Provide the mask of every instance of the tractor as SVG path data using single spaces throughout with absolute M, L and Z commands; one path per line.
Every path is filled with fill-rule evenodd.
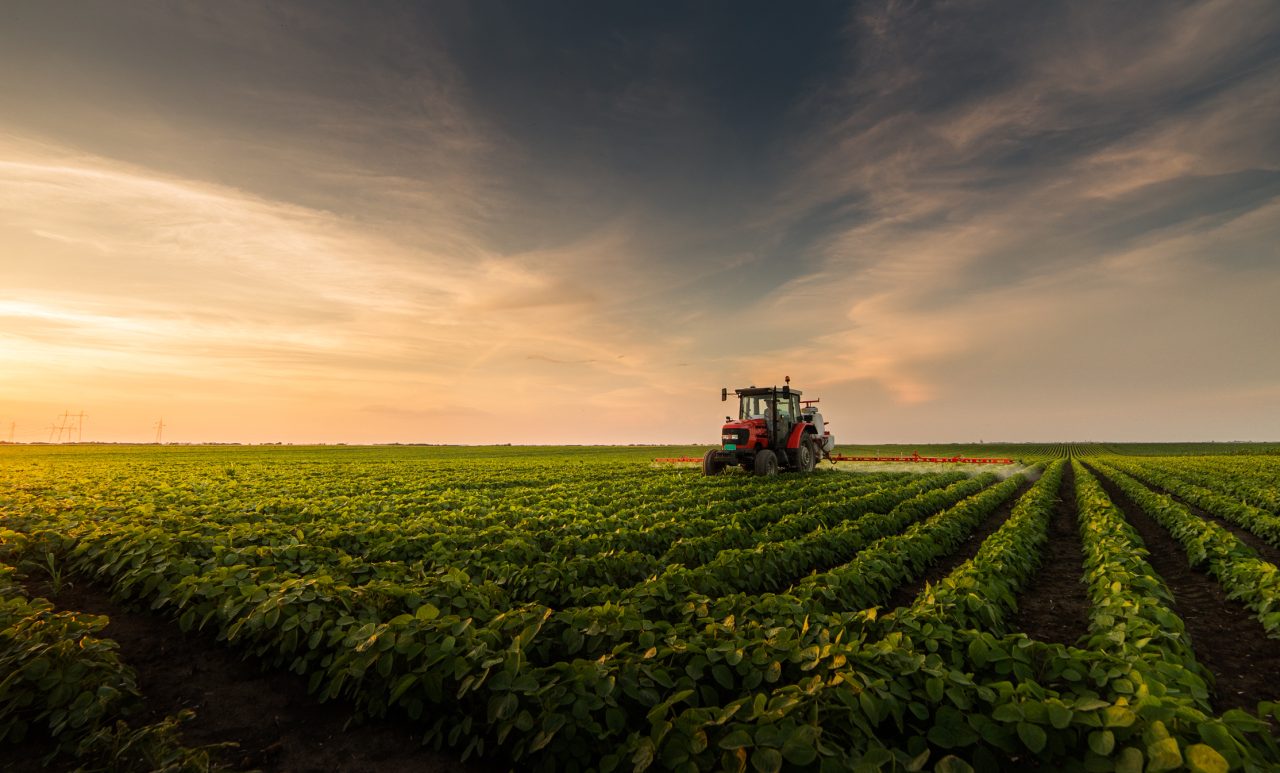
M 721 447 L 708 450 L 702 460 L 703 475 L 717 475 L 731 465 L 737 465 L 747 472 L 765 476 L 777 474 L 781 470 L 807 473 L 813 470 L 821 456 L 829 456 L 834 447 L 834 439 L 826 429 L 821 415 L 814 406 L 819 400 L 803 401 L 801 391 L 791 389 L 789 375 L 781 387 L 747 387 L 733 390 L 739 401 L 738 419 L 727 416 L 722 428 Z M 729 401 L 728 388 L 721 390 L 721 401 Z
M 807 473 L 813 470 L 820 458 L 836 463 L 899 463 L 1012 465 L 1016 460 L 1002 457 L 922 456 L 914 451 L 911 455 L 883 456 L 846 455 L 833 453 L 835 442 L 817 408 L 818 400 L 801 401 L 801 391 L 791 389 L 789 375 L 781 387 L 750 387 L 733 390 L 739 401 L 738 419 L 726 416 L 722 430 L 721 447 L 709 449 L 701 459 L 687 456 L 655 458 L 654 463 L 689 464 L 701 463 L 702 474 L 709 476 L 717 475 L 732 465 L 740 466 L 744 471 L 758 475 L 774 475 L 783 470 Z M 721 401 L 728 401 L 729 390 L 721 389 Z

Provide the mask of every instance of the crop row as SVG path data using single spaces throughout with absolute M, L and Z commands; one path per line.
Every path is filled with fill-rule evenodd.
M 487 551 L 465 552 L 466 522 L 457 513 L 417 511 L 405 523 L 344 504 L 328 518 L 322 501 L 286 490 L 272 507 L 240 514 L 230 507 L 195 508 L 196 487 L 107 504 L 110 483 L 83 485 L 101 504 L 57 486 L 0 487 L 0 507 L 29 538 L 21 554 L 54 556 L 73 570 L 277 666 L 307 675 L 318 696 L 353 698 L 369 716 L 402 713 L 421 723 L 430 739 L 471 753 L 495 750 L 523 766 L 562 770 L 664 767 L 676 769 L 981 769 L 1029 763 L 1094 770 L 1165 769 L 1175 763 L 1201 770 L 1265 769 L 1280 759 L 1264 718 L 1243 712 L 1210 715 L 1205 682 L 1162 583 L 1145 560 L 1138 539 L 1085 468 L 1077 467 L 1075 492 L 1093 609 L 1090 634 L 1075 647 L 1048 644 L 1009 630 L 1009 618 L 1042 558 L 1066 463 L 1056 460 L 1013 505 L 1009 516 L 971 558 L 899 610 L 878 609 L 894 590 L 946 556 L 1025 485 L 1023 478 L 897 477 L 827 474 L 762 481 L 738 475 L 717 479 L 655 474 L 652 491 L 625 474 L 608 479 L 652 501 L 628 511 L 635 521 L 620 524 L 603 510 L 571 510 L 593 498 L 594 476 L 547 469 L 496 477 L 522 504 L 507 513 L 491 507 L 479 519 Z M 1249 558 L 1213 534 L 1188 528 L 1177 539 L 1198 545 L 1242 587 Z M 432 534 L 456 542 L 429 562 L 408 560 Z M 408 496 L 396 480 L 364 476 L 364 490 Z M 392 541 L 369 561 L 353 550 L 366 539 Z M 540 478 L 555 491 L 542 499 L 524 488 Z M 559 559 L 520 566 L 546 545 Z M 257 476 L 243 469 L 217 487 L 245 484 Z M 705 497 L 715 516 L 682 508 Z M 367 505 L 360 488 L 343 483 L 353 500 Z M 651 563 L 677 557 L 690 565 L 671 568 Z M 1177 530 L 1186 509 L 1160 522 Z M 497 539 L 505 517 L 513 527 L 508 540 Z M 465 474 L 449 472 L 450 486 L 464 486 Z M 448 555 L 467 556 L 462 567 L 447 565 Z M 185 503 L 178 511 L 165 508 L 164 498 Z M 344 527 L 359 539 L 344 544 Z
M 53 742 L 46 764 L 57 755 L 120 771 L 139 770 L 203 771 L 212 769 L 208 749 L 185 749 L 177 738 L 178 723 L 190 717 L 190 712 L 149 725 L 132 728 L 126 719 L 140 698 L 135 673 L 119 659 L 116 643 L 99 636 L 108 622 L 105 617 L 56 610 L 48 600 L 28 598 L 14 566 L 0 562 L 0 686 L 0 745 L 22 741 L 30 735 L 48 737 Z M 26 536 L 0 528 L 0 555 L 11 557 L 25 554 Z
M 1129 474 L 1148 484 L 1162 488 L 1212 514 L 1241 526 L 1273 545 L 1280 546 L 1280 517 L 1185 480 L 1160 468 L 1133 463 L 1128 460 L 1109 458 L 1109 463 L 1112 468 Z
M 1163 472 L 1177 476 L 1188 482 L 1202 486 L 1274 514 L 1280 514 L 1280 491 L 1276 487 L 1277 476 L 1280 476 L 1280 458 L 1260 456 L 1244 461 L 1238 459 L 1230 460 L 1212 457 L 1185 457 L 1160 460 L 1158 466 Z
M 728 619 L 735 630 L 768 630 L 784 622 L 802 626 L 804 618 L 829 614 L 821 604 L 822 585 L 812 583 L 813 574 L 794 584 L 785 593 L 738 593 L 714 597 L 689 588 L 682 592 L 648 596 L 628 604 L 604 604 L 567 610 L 551 619 L 554 642 L 557 623 L 569 623 L 574 631 L 592 632 L 580 639 L 575 637 L 567 648 L 542 648 L 538 653 L 544 662 L 570 657 L 595 657 L 618 654 L 631 646 L 649 647 L 659 640 L 681 641 Z M 927 491 L 901 503 L 886 515 L 869 515 L 841 529 L 843 555 L 852 559 L 829 573 L 851 595 L 845 604 L 827 601 L 833 613 L 862 608 L 858 602 L 877 603 L 897 584 L 894 578 L 904 574 L 903 561 L 910 563 L 914 548 L 899 554 L 895 536 L 905 525 L 930 513 L 939 513 L 931 519 L 940 529 L 945 523 L 961 524 L 1010 493 L 1013 487 L 994 487 L 979 494 L 988 479 L 956 483 L 946 489 Z M 754 572 L 742 572 L 743 577 L 778 573 L 779 566 L 767 563 L 768 557 L 781 558 L 791 567 L 790 555 L 760 552 L 760 561 L 749 566 Z M 927 542 L 933 535 L 918 530 L 908 544 Z M 812 547 L 807 540 L 795 540 L 796 550 Z
M 1192 770 L 1269 769 L 1277 753 L 1265 720 L 1237 711 L 1215 719 L 1202 707 L 1203 687 L 1187 649 L 1173 640 L 1109 639 L 1107 648 L 1087 651 L 950 625 L 953 620 L 1000 624 L 1010 605 L 1003 594 L 989 600 L 978 580 L 997 588 L 1016 589 L 1033 570 L 1023 549 L 1043 541 L 1054 490 L 1061 474 L 1060 462 L 1028 493 L 988 545 L 910 607 L 879 621 L 879 638 L 866 635 L 878 623 L 862 613 L 841 629 L 825 628 L 803 667 L 811 676 L 723 706 L 691 706 L 625 748 L 639 758 L 702 767 L 771 769 L 779 756 L 794 765 L 819 761 L 831 769 L 917 769 L 938 751 L 958 753 L 982 770 L 1036 758 L 1040 764 L 1094 770 L 1166 770 L 1185 765 Z M 1144 609 L 1159 582 L 1140 559 L 1130 560 L 1132 535 L 1096 484 L 1085 476 L 1078 496 L 1096 602 L 1095 623 L 1100 636 L 1109 617 L 1137 621 L 1136 630 L 1150 620 Z M 970 770 L 959 757 L 949 756 L 937 761 L 936 770 Z M 1180 624 L 1157 599 L 1154 614 L 1180 632 Z M 794 742 L 796 736 L 815 739 L 813 748 Z
M 733 593 L 777 590 L 809 572 L 828 567 L 857 551 L 869 539 L 892 533 L 925 514 L 950 505 L 990 484 L 992 478 L 969 480 L 960 475 L 925 476 L 899 487 L 885 488 L 840 502 L 806 510 L 796 517 L 777 520 L 761 532 L 757 542 L 746 542 L 751 548 L 723 546 L 713 560 L 696 567 L 674 565 L 649 582 L 634 587 L 619 595 L 610 589 L 595 588 L 575 594 L 575 607 L 610 602 L 666 610 L 693 594 L 715 596 Z
M 512 684 L 528 688 L 533 674 L 537 685 L 590 682 L 595 690 L 621 682 L 626 704 L 652 708 L 646 696 L 662 687 L 640 651 L 629 657 L 611 656 L 615 663 L 562 662 L 534 672 L 521 673 L 526 651 L 552 612 L 536 606 L 506 610 L 485 625 L 423 601 L 413 590 L 375 579 L 356 587 L 340 585 L 322 576 L 294 576 L 273 567 L 195 561 L 180 541 L 146 526 L 110 533 L 106 521 L 83 524 L 66 523 L 42 533 L 50 539 L 64 528 L 75 536 L 69 557 L 80 569 L 113 578 L 113 585 L 122 592 L 147 598 L 158 608 L 172 608 L 186 626 L 216 624 L 225 638 L 250 644 L 256 652 L 299 670 L 321 676 L 316 683 L 327 694 L 368 695 L 367 707 L 375 713 L 396 701 L 412 715 L 456 690 L 462 698 L 481 687 L 501 663 Z M 568 721 L 562 712 L 542 712 L 537 732 L 527 733 L 525 743 L 532 751 L 551 739 Z M 478 714 L 493 722 L 506 718 L 502 705 L 486 706 Z M 450 727 L 467 733 L 477 714 L 469 712 Z M 747 678 L 768 679 L 768 670 L 748 669 Z M 531 719 L 515 711 L 511 720 L 525 726 Z M 469 590 L 459 577 L 458 592 Z M 574 669 L 590 669 L 589 677 Z M 483 743 L 483 732 L 472 739 Z M 608 712 L 601 727 L 609 727 Z M 397 607 L 410 613 L 393 614 Z
M 1198 517 L 1169 497 L 1152 491 L 1135 479 L 1106 465 L 1095 465 L 1148 515 L 1164 527 L 1184 547 L 1191 565 L 1206 567 L 1233 599 L 1239 599 L 1254 612 L 1267 633 L 1280 639 L 1280 568 L 1260 559 L 1254 551 L 1221 526 Z

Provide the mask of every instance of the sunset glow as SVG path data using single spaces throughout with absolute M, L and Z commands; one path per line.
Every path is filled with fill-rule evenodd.
M 47 442 L 60 415 L 84 411 L 85 441 L 151 441 L 163 417 L 167 442 L 713 443 L 723 414 L 719 388 L 792 381 L 808 395 L 820 395 L 834 434 L 845 442 L 1280 439 L 1280 4 L 1216 0 L 1191 5 L 995 4 L 982 13 L 906 9 L 895 3 L 828 5 L 789 17 L 782 6 L 725 11 L 675 5 L 663 12 L 480 2 L 379 8 L 285 3 L 9 5 L 0 32 L 0 437 Z

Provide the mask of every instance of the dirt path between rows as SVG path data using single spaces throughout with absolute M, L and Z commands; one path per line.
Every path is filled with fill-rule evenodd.
M 338 701 L 320 703 L 307 692 L 305 678 L 282 670 L 266 671 L 201 633 L 183 633 L 176 625 L 158 617 L 114 602 L 106 592 L 77 578 L 53 595 L 49 584 L 37 581 L 27 585 L 30 596 L 48 598 L 59 609 L 109 616 L 110 622 L 101 635 L 118 642 L 121 659 L 136 671 L 145 703 L 142 713 L 131 721 L 137 724 L 151 723 L 185 708 L 194 709 L 197 717 L 183 726 L 182 739 L 189 747 L 233 741 L 239 747 L 218 753 L 217 760 L 233 768 L 297 772 L 361 771 L 482 772 L 500 767 L 458 762 L 457 757 L 425 748 L 419 743 L 423 726 L 390 720 L 343 729 L 352 718 L 351 705 Z
M 1005 523 L 1010 516 L 1016 503 L 1029 489 L 1034 484 L 1028 480 L 1006 502 L 992 512 L 961 544 L 952 554 L 944 557 L 930 567 L 916 580 L 897 586 L 884 606 L 885 610 L 911 605 L 927 584 L 935 584 L 946 577 L 958 566 L 974 557 L 985 540 Z
M 1198 517 L 1215 523 L 1226 529 L 1256 552 L 1264 560 L 1280 566 L 1280 549 L 1272 545 L 1243 527 L 1228 520 L 1202 509 L 1177 495 L 1172 492 L 1150 483 L 1145 480 L 1138 480 L 1146 487 L 1156 492 L 1167 496 L 1185 507 Z
M 1045 642 L 1073 645 L 1088 632 L 1091 605 L 1083 579 L 1083 546 L 1079 532 L 1075 492 L 1075 477 L 1073 468 L 1068 464 L 1065 468 L 1056 503 L 1048 528 L 1048 540 L 1043 549 L 1042 564 L 1018 597 L 1018 608 L 1010 621 L 1009 630 L 1026 633 L 1029 637 Z
M 1219 714 L 1233 708 L 1242 708 L 1252 711 L 1259 700 L 1273 700 L 1280 696 L 1280 684 L 1275 677 L 1280 671 L 1280 640 L 1268 639 L 1262 626 L 1242 604 L 1230 599 L 1216 580 L 1206 573 L 1190 566 L 1184 550 L 1165 529 L 1148 516 L 1113 483 L 1095 471 L 1107 494 L 1138 532 L 1149 553 L 1148 561 L 1163 579 L 1174 596 L 1174 610 L 1183 620 L 1197 660 L 1215 676 L 1210 705 Z

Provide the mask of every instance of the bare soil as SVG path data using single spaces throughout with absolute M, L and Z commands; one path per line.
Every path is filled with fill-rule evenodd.
M 1138 532 L 1150 554 L 1148 561 L 1164 580 L 1174 596 L 1174 609 L 1183 620 L 1197 659 L 1214 676 L 1211 705 L 1218 714 L 1234 708 L 1254 709 L 1259 700 L 1273 700 L 1280 697 L 1280 640 L 1268 638 L 1262 626 L 1242 604 L 1228 598 L 1221 586 L 1208 574 L 1191 566 L 1181 545 L 1162 527 L 1148 516 L 1116 486 L 1099 474 L 1104 490 Z
M 363 771 L 477 772 L 501 769 L 496 765 L 460 762 L 455 756 L 428 749 L 420 744 L 422 728 L 406 721 L 388 720 L 356 726 L 351 705 L 340 701 L 320 703 L 307 692 L 305 678 L 282 670 L 266 671 L 204 635 L 182 632 L 175 624 L 117 603 L 104 591 L 77 578 L 53 595 L 47 582 L 31 582 L 28 593 L 51 600 L 58 608 L 108 616 L 111 620 L 101 635 L 118 642 L 121 659 L 136 671 L 145 706 L 130 721 L 139 725 L 155 722 L 182 709 L 194 709 L 197 717 L 183 725 L 182 738 L 188 747 L 231 742 L 238 746 L 217 752 L 217 760 L 233 768 L 296 772 Z M 37 770 L 39 758 L 33 753 L 48 746 L 37 739 L 16 750 L 14 760 L 6 760 L 0 751 L 0 770 Z
M 916 579 L 898 586 L 893 592 L 885 605 L 886 610 L 911 604 L 924 589 L 926 584 L 935 584 L 949 575 L 955 568 L 974 557 L 985 540 L 1005 523 L 1010 516 L 1016 503 L 1033 484 L 1029 481 L 1019 488 L 1012 497 L 988 516 L 960 545 L 955 552 L 941 559 L 932 565 Z
M 1037 640 L 1073 646 L 1088 630 L 1091 605 L 1083 579 L 1083 547 L 1078 527 L 1075 493 L 1075 478 L 1073 469 L 1068 465 L 1065 469 L 1056 504 L 1048 528 L 1048 541 L 1045 546 L 1041 566 L 1018 597 L 1018 608 L 1010 623 L 1010 630 L 1023 632 Z

